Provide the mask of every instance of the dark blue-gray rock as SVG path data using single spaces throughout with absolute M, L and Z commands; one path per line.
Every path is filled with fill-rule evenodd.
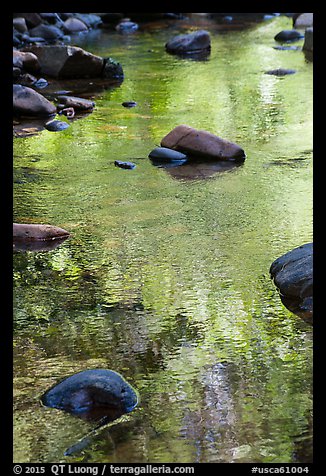
M 122 161 L 116 160 L 114 163 L 114 165 L 120 168 L 127 169 L 134 169 L 136 166 L 137 165 L 132 162 L 126 161 Z
M 99 15 L 91 13 L 76 13 L 75 16 L 77 18 L 85 23 L 88 28 L 95 28 L 99 26 L 103 23 L 101 18 Z
M 122 21 L 116 25 L 115 29 L 119 32 L 122 33 L 132 33 L 138 30 L 139 27 L 137 23 L 123 20 L 124 21 Z
M 312 323 L 313 315 L 313 243 L 307 243 L 292 250 L 286 253 L 274 261 L 270 268 L 270 275 L 279 291 L 282 302 L 290 311 L 299 316 Z
M 81 20 L 77 18 L 73 17 L 71 17 L 66 20 L 63 24 L 63 29 L 64 33 L 68 34 L 75 33 L 88 30 L 88 26 Z
M 112 79 L 121 80 L 125 77 L 124 76 L 123 70 L 121 64 L 110 57 L 106 58 L 104 58 L 104 66 L 101 73 L 102 77 L 106 79 Z
M 149 153 L 148 157 L 154 159 L 158 159 L 161 161 L 168 161 L 166 162 L 175 161 L 183 161 L 187 160 L 187 156 L 183 153 L 176 150 L 164 147 L 156 147 Z
M 287 51 L 296 51 L 301 50 L 301 48 L 300 46 L 290 45 L 276 45 L 278 46 L 273 46 L 273 49 Z
M 42 89 L 48 86 L 48 81 L 43 78 L 39 78 L 34 84 L 33 86 L 39 89 Z
M 14 115 L 21 116 L 50 116 L 56 114 L 56 107 L 42 95 L 31 88 L 17 84 L 13 84 L 13 109 Z
M 41 24 L 29 30 L 29 33 L 30 37 L 40 37 L 46 40 L 55 40 L 63 37 L 64 34 L 62 30 L 53 25 L 51 25 Z
M 70 126 L 66 122 L 57 120 L 52 120 L 54 121 L 47 122 L 45 125 L 45 127 L 48 131 L 55 132 L 61 131 L 66 129 Z
M 300 32 L 296 30 L 292 29 L 293 30 L 283 30 L 274 36 L 274 40 L 277 41 L 282 42 L 295 41 L 303 38 L 303 34 Z
M 211 44 L 209 32 L 205 30 L 199 30 L 191 33 L 178 35 L 173 38 L 166 43 L 165 47 L 168 52 L 175 54 L 182 54 L 204 52 L 209 52 L 211 48 Z
M 41 399 L 43 405 L 65 411 L 86 420 L 97 420 L 105 418 L 108 421 L 112 421 L 126 413 L 130 412 L 135 408 L 138 403 L 138 397 L 136 392 L 131 385 L 127 383 L 121 375 L 114 371 L 106 369 L 94 369 L 83 371 L 68 377 L 44 393 Z
M 133 101 L 126 101 L 122 103 L 122 106 L 129 108 L 134 107 L 137 105 L 137 102 Z
M 306 28 L 305 33 L 305 37 L 304 41 L 303 48 L 304 51 L 313 52 L 313 27 L 308 27 L 310 28 Z
M 273 75 L 278 76 L 283 76 L 296 73 L 296 70 L 292 69 L 278 68 L 277 69 L 266 71 L 265 74 Z

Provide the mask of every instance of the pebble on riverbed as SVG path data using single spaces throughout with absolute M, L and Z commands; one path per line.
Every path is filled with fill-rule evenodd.
M 45 125 L 45 127 L 48 131 L 55 132 L 61 131 L 67 129 L 69 126 L 69 124 L 63 121 L 55 120 L 48 122 Z
M 114 165 L 120 168 L 127 169 L 134 169 L 136 166 L 137 165 L 132 162 L 124 161 L 115 160 L 117 161 L 114 161 Z

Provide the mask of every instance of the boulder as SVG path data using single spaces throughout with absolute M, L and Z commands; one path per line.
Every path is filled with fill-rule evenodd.
M 88 29 L 87 25 L 81 20 L 77 18 L 73 17 L 71 17 L 66 20 L 63 24 L 63 28 L 64 32 L 68 34 L 83 31 L 87 31 Z
M 93 369 L 79 372 L 68 377 L 52 387 L 42 395 L 41 400 L 43 405 L 65 411 L 86 420 L 96 420 L 105 418 L 108 421 L 112 421 L 126 413 L 130 412 L 135 408 L 138 403 L 138 397 L 135 391 L 124 379 L 121 375 L 114 371 L 105 369 Z
M 104 58 L 104 67 L 102 73 L 103 78 L 108 79 L 118 80 L 122 80 L 124 76 L 123 70 L 121 64 L 109 57 L 108 58 Z
M 75 78 L 98 77 L 102 75 L 104 64 L 104 59 L 86 51 L 81 48 L 67 45 L 55 45 L 37 46 L 24 47 L 24 51 L 30 51 L 36 55 L 41 67 L 41 73 L 56 78 Z
M 13 25 L 18 32 L 22 33 L 26 33 L 28 30 L 25 18 L 21 17 L 18 17 L 13 19 Z
M 17 84 L 13 84 L 13 109 L 14 115 L 21 116 L 48 116 L 56 114 L 56 106 L 39 93 L 35 91 L 31 88 Z
M 30 52 L 25 52 L 13 49 L 13 65 L 16 67 L 22 68 L 27 71 L 30 72 L 38 72 L 40 69 L 40 65 L 38 61 L 38 59 L 36 55 Z
M 296 30 L 292 29 L 293 30 L 283 30 L 277 34 L 275 35 L 274 39 L 275 41 L 282 42 L 295 41 L 303 38 L 303 37 L 302 33 Z
M 95 28 L 102 24 L 102 20 L 100 16 L 93 13 L 77 13 L 76 12 L 75 17 L 80 20 L 89 28 Z
M 137 23 L 126 20 L 122 20 L 121 22 L 117 24 L 115 28 L 118 32 L 123 33 L 131 33 L 137 30 L 138 30 L 139 27 Z
M 42 19 L 40 15 L 37 13 L 15 13 L 13 14 L 14 18 L 24 18 L 26 22 L 28 28 L 32 28 L 42 23 Z
M 305 33 L 305 37 L 304 41 L 303 48 L 304 51 L 313 52 L 313 27 L 308 27 L 310 28 L 306 28 Z
M 245 161 L 245 154 L 243 149 L 238 145 L 209 132 L 195 129 L 186 125 L 178 125 L 161 140 L 161 146 L 179 151 L 193 157 L 203 157 L 218 160 L 222 160 Z
M 83 98 L 81 98 L 73 96 L 64 95 L 60 95 L 59 94 L 58 99 L 62 105 L 63 104 L 65 108 L 72 107 L 77 110 L 82 111 L 90 111 L 94 109 L 95 104 L 93 101 Z
M 26 242 L 33 241 L 44 241 L 60 239 L 67 238 L 70 234 L 65 230 L 59 227 L 54 226 L 46 224 L 23 224 L 13 223 L 13 237 L 14 241 L 22 241 Z
M 303 28 L 312 27 L 313 25 L 313 13 L 302 13 L 295 19 L 294 24 L 294 28 Z
M 55 40 L 64 36 L 64 34 L 62 30 L 53 25 L 41 24 L 29 30 L 29 33 L 30 37 L 40 37 L 46 40 Z
M 166 43 L 165 47 L 168 52 L 175 54 L 180 54 L 195 53 L 207 51 L 210 51 L 211 45 L 210 36 L 207 30 L 199 30 L 194 32 L 186 34 L 177 35 Z
M 313 243 L 307 243 L 292 250 L 286 253 L 274 261 L 270 268 L 270 275 L 279 291 L 282 302 L 290 311 L 308 320 L 312 321 L 313 311 Z

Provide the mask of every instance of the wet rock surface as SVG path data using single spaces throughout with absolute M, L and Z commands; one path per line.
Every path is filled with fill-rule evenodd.
M 303 36 L 302 32 L 293 29 L 291 30 L 283 30 L 279 32 L 279 33 L 275 35 L 274 40 L 280 42 L 289 42 L 298 40 L 303 38 Z
M 296 70 L 292 69 L 278 68 L 279 69 L 275 69 L 267 71 L 264 73 L 266 74 L 278 76 L 284 76 L 294 74 L 296 73 Z
M 270 268 L 270 274 L 275 284 L 279 291 L 282 302 L 290 311 L 299 316 L 312 323 L 313 315 L 313 243 L 307 243 L 292 250 L 286 253 L 274 261 Z
M 184 153 L 192 158 L 201 157 L 224 160 L 232 160 L 241 162 L 245 160 L 245 154 L 243 149 L 237 144 L 221 138 L 209 132 L 195 129 L 186 125 L 178 125 L 161 140 L 161 146 L 179 151 Z
M 169 53 L 178 54 L 196 53 L 206 51 L 210 51 L 211 45 L 210 36 L 208 31 L 204 30 L 200 30 L 192 33 L 178 35 L 173 38 L 166 43 L 165 48 Z
M 106 369 L 93 369 L 91 370 L 85 370 L 68 377 L 57 384 L 43 394 L 41 400 L 43 405 L 65 411 L 86 420 L 94 421 L 104 418 L 108 421 L 112 421 L 126 413 L 130 412 L 135 408 L 138 403 L 138 397 L 135 391 L 124 379 L 121 375 L 114 371 Z
M 44 241 L 51 240 L 60 239 L 70 236 L 69 232 L 59 227 L 51 225 L 45 224 L 23 224 L 13 223 L 13 237 L 14 241 L 38 241 L 36 240 Z

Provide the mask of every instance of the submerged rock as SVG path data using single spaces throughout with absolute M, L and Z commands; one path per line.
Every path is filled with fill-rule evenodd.
M 290 311 L 299 316 L 312 323 L 313 313 L 313 243 L 307 243 L 288 252 L 277 259 L 273 262 L 270 268 L 270 275 L 279 291 L 282 302 Z
M 48 131 L 55 132 L 61 131 L 66 129 L 70 126 L 66 122 L 57 120 L 52 120 L 54 121 L 47 122 L 45 125 L 45 127 Z
M 241 162 L 245 160 L 245 155 L 244 151 L 239 145 L 219 137 L 209 132 L 195 129 L 186 125 L 180 125 L 176 127 L 161 140 L 161 146 L 176 150 L 185 153 L 193 159 L 197 157 L 204 157 L 217 160 L 231 160 Z
M 178 35 L 173 38 L 167 42 L 165 46 L 166 50 L 170 53 L 179 54 L 192 53 L 196 53 L 204 51 L 210 51 L 211 47 L 210 34 L 205 30 L 199 30 L 192 33 Z
M 62 228 L 46 224 L 23 224 L 13 223 L 13 237 L 14 241 L 36 241 L 38 240 L 43 241 L 61 239 L 69 237 L 70 233 Z
M 122 103 L 122 106 L 129 108 L 134 107 L 137 105 L 137 102 L 133 101 L 126 101 Z
M 166 162 L 175 161 L 183 161 L 187 160 L 187 156 L 184 154 L 173 149 L 168 148 L 164 147 L 155 147 L 149 154 L 149 158 L 154 159 L 158 159 L 161 161 L 168 161 Z
M 133 162 L 123 161 L 116 160 L 114 163 L 114 165 L 120 168 L 127 169 L 133 169 L 137 166 Z
M 296 73 L 296 70 L 292 69 L 278 68 L 277 69 L 266 71 L 265 74 L 273 75 L 278 76 L 283 76 Z
M 135 408 L 138 403 L 138 397 L 136 392 L 124 379 L 121 375 L 114 371 L 106 369 L 93 369 L 83 371 L 68 377 L 44 393 L 41 399 L 43 405 L 65 411 L 86 420 L 97 420 L 105 418 L 108 421 L 112 421 L 126 413 L 130 412 Z
M 295 41 L 303 38 L 303 37 L 302 33 L 296 30 L 292 29 L 293 30 L 283 30 L 274 36 L 274 40 L 277 41 L 282 42 Z

